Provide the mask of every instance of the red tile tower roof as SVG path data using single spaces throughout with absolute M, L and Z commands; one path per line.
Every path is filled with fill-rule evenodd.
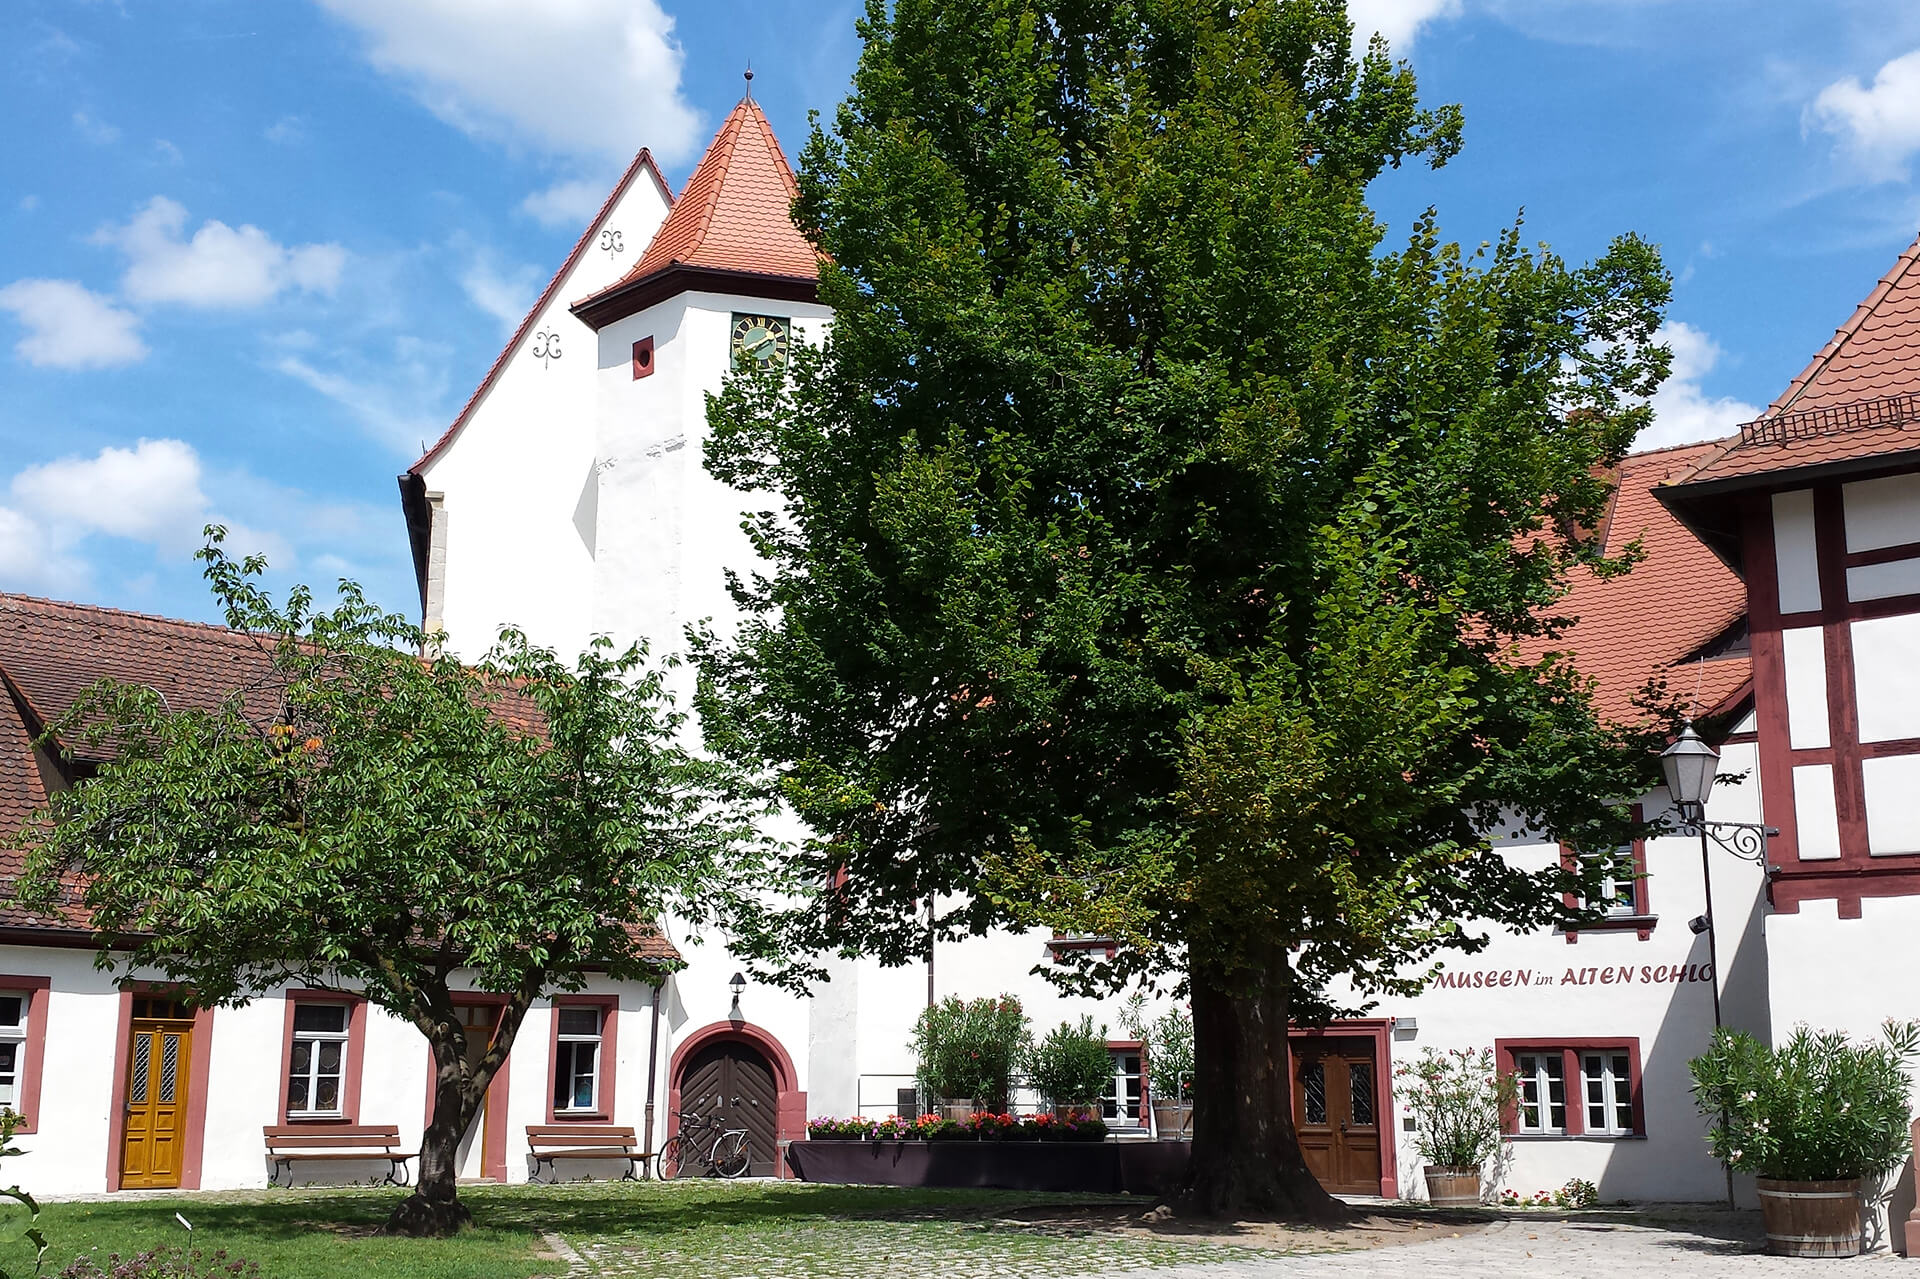
M 1632 702 L 1651 676 L 1666 674 L 1670 693 L 1694 702 L 1702 716 L 1723 708 L 1750 680 L 1750 662 L 1745 654 L 1687 661 L 1740 621 L 1746 612 L 1745 584 L 1655 498 L 1654 488 L 1676 475 L 1683 475 L 1720 447 L 1709 442 L 1652 451 L 1624 458 L 1604 527 L 1605 553 L 1616 556 L 1638 538 L 1646 557 L 1625 574 L 1604 579 L 1580 570 L 1571 590 L 1554 612 L 1578 620 L 1556 640 L 1534 639 L 1521 645 L 1522 655 L 1532 661 L 1548 651 L 1571 653 L 1577 671 L 1597 682 L 1597 703 L 1604 718 L 1626 724 L 1642 718 Z
M 575 304 L 572 310 L 596 328 L 652 302 L 621 308 L 620 299 L 649 298 L 657 291 L 646 287 L 675 271 L 748 277 L 733 290 L 741 291 L 774 281 L 787 282 L 790 289 L 770 296 L 789 296 L 792 282 L 817 282 L 820 256 L 792 221 L 791 206 L 799 191 L 793 173 L 764 113 L 750 96 L 742 99 L 729 115 L 637 264 L 621 281 Z

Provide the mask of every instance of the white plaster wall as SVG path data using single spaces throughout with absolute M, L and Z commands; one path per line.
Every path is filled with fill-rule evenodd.
M 1774 494 L 1771 500 L 1779 605 L 1781 613 L 1795 613 L 1819 609 L 1821 601 L 1816 550 L 1812 490 L 1802 489 Z
M 118 1021 L 119 991 L 108 976 L 93 968 L 91 951 L 0 946 L 0 968 L 10 975 L 51 977 L 37 1133 L 15 1138 L 24 1155 L 7 1163 L 7 1179 L 38 1195 L 104 1190 L 107 1176 L 109 1127 L 115 1080 L 114 1048 Z
M 532 639 L 570 656 L 585 644 L 592 620 L 593 554 L 574 518 L 593 476 L 596 343 L 594 332 L 568 312 L 568 305 L 621 278 L 664 218 L 668 205 L 657 183 L 642 169 L 596 230 L 594 239 L 525 334 L 455 440 L 425 471 L 426 488 L 445 493 L 447 528 L 443 622 L 451 652 L 473 660 L 491 646 L 501 623 L 518 624 Z M 559 334 L 560 359 L 536 359 L 537 336 L 542 331 Z M 598 247 L 602 230 L 619 230 L 625 251 L 615 256 Z
M 109 1165 L 119 1159 L 109 1144 L 109 1120 L 122 1088 L 114 1069 L 121 993 L 113 979 L 93 968 L 90 951 L 4 946 L 0 951 L 0 972 L 51 978 L 37 1132 L 16 1139 L 25 1153 L 8 1167 L 21 1185 L 38 1194 L 96 1193 L 105 1190 Z M 269 1176 L 261 1129 L 278 1121 L 283 1079 L 284 998 L 278 989 L 244 1007 L 214 1010 L 211 1035 L 193 1045 L 207 1064 L 206 1114 L 201 1165 L 201 1189 L 261 1188 Z M 362 1063 L 360 1124 L 396 1124 L 405 1149 L 417 1150 L 425 1118 L 428 1052 L 424 1038 L 407 1022 L 370 1005 Z M 546 1121 L 550 1008 L 544 1000 L 533 1006 L 512 1053 L 506 1150 L 508 1179 L 521 1182 L 527 1175 L 525 1128 Z M 617 993 L 619 999 L 615 1123 L 642 1127 L 652 990 L 644 984 L 596 983 L 589 991 Z M 296 1164 L 295 1179 L 302 1182 L 364 1181 L 385 1174 L 385 1161 Z M 571 1174 L 618 1175 L 620 1165 L 590 1167 L 583 1163 L 570 1169 Z M 657 1086 L 664 1104 L 664 1068 Z M 476 1149 L 471 1174 L 479 1173 Z
M 1394 1062 L 1416 1060 L 1422 1049 L 1490 1049 L 1496 1040 L 1630 1038 L 1640 1042 L 1645 1138 L 1518 1137 L 1511 1144 L 1511 1160 L 1497 1184 L 1524 1194 L 1558 1188 L 1574 1176 L 1595 1182 L 1605 1199 L 1709 1201 L 1725 1196 L 1725 1174 L 1706 1152 L 1705 1123 L 1692 1104 L 1686 1063 L 1706 1047 L 1714 1024 L 1706 938 L 1692 934 L 1686 925 L 1705 905 L 1698 839 L 1670 837 L 1649 841 L 1647 854 L 1649 909 L 1659 920 L 1644 942 L 1632 931 L 1585 931 L 1570 945 L 1562 933 L 1494 934 L 1485 951 L 1444 961 L 1451 978 L 1492 974 L 1492 984 L 1434 984 L 1414 999 L 1385 999 L 1367 1015 L 1401 1019 L 1391 1043 Z M 1712 868 L 1724 1020 L 1767 1038 L 1769 1013 L 1764 901 L 1760 869 L 1714 850 Z M 1754 746 L 1730 745 L 1723 752 L 1722 773 L 1747 774 L 1744 783 L 1716 791 L 1709 816 L 1720 821 L 1758 820 L 1759 798 Z M 1402 1193 L 1421 1197 L 1424 1187 L 1407 1115 L 1396 1098 L 1393 1118 Z M 1520 836 L 1502 849 L 1517 865 L 1545 867 L 1558 857 L 1558 845 Z M 1649 818 L 1658 816 L 1664 802 L 1657 794 L 1642 801 Z M 1578 1101 L 1576 1080 L 1569 1080 L 1569 1106 Z
M 789 316 L 794 342 L 817 342 L 831 313 L 820 305 L 688 292 L 608 325 L 599 335 L 598 433 L 595 448 L 599 474 L 600 548 L 595 573 L 593 628 L 623 644 L 638 637 L 647 640 L 654 654 L 684 653 L 686 626 L 711 620 L 722 636 L 730 632 L 737 612 L 725 588 L 725 569 L 748 571 L 755 558 L 740 524 L 745 512 L 765 501 L 732 491 L 705 471 L 702 449 L 708 435 L 705 395 L 719 390 L 730 369 L 730 328 L 735 312 Z M 632 378 L 630 356 L 633 341 L 653 336 L 656 371 L 648 378 Z M 693 690 L 693 670 L 684 667 L 670 677 L 670 685 L 684 700 Z

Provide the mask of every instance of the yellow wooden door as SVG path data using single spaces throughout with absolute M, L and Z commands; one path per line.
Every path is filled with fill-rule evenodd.
M 125 1120 L 121 1184 L 123 1188 L 177 1188 L 181 1181 L 189 1087 L 193 1024 L 191 1019 L 135 1018 L 132 1024 L 128 1074 L 125 1095 Z
M 469 1068 L 474 1068 L 490 1046 L 500 1019 L 501 1009 L 496 1005 L 458 1004 L 456 1011 L 465 1030 L 466 1058 Z M 487 1130 L 487 1098 L 483 1096 L 481 1107 L 474 1120 L 474 1146 L 479 1152 L 478 1170 L 481 1177 L 486 1178 L 490 1167 Z

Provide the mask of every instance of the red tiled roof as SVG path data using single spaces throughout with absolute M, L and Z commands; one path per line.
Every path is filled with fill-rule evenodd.
M 9 690 L 0 684 L 0 833 L 22 829 L 47 802 L 47 794 L 32 742 L 36 734 L 26 714 Z M 30 912 L 9 901 L 5 894 L 23 870 L 23 854 L 7 842 L 0 842 L 0 927 L 86 931 L 84 914 L 75 907 L 61 906 L 53 917 Z
M 1914 241 L 1805 369 L 1793 378 L 1760 419 L 1746 425 L 1679 482 L 1703 484 L 1920 450 L 1920 241 Z
M 509 357 L 518 346 L 538 316 L 550 303 L 562 281 L 590 245 L 601 224 L 637 175 L 644 170 L 652 176 L 670 206 L 674 203 L 671 189 L 647 149 L 642 148 L 612 190 L 532 307 L 516 329 L 481 382 L 444 433 L 408 470 L 407 474 L 418 474 L 441 453 L 457 434 L 498 377 Z
M 1718 445 L 1694 444 L 1633 455 L 1623 460 L 1605 529 L 1605 552 L 1616 556 L 1638 538 L 1646 556 L 1627 573 L 1603 579 L 1582 570 L 1555 613 L 1578 620 L 1556 640 L 1533 639 L 1521 645 L 1522 656 L 1532 661 L 1549 651 L 1571 653 L 1578 672 L 1596 681 L 1598 707 L 1605 718 L 1625 724 L 1641 718 L 1632 701 L 1652 675 L 1667 673 L 1670 693 L 1693 700 L 1702 715 L 1714 710 L 1740 690 L 1750 678 L 1750 663 L 1744 655 L 1677 665 L 1740 621 L 1746 610 L 1745 584 L 1655 498 L 1653 488 L 1701 463 Z
M 272 688 L 271 643 L 221 626 L 187 622 L 151 615 L 0 593 L 0 668 L 35 717 L 48 726 L 65 716 L 80 694 L 103 679 L 148 685 L 160 693 L 171 709 L 210 709 L 235 688 L 259 689 L 249 700 L 249 708 L 266 717 L 278 707 Z
M 811 280 L 818 277 L 819 256 L 792 221 L 791 206 L 798 193 L 793 173 L 765 115 L 751 98 L 743 98 L 728 117 L 640 259 L 624 279 L 575 305 L 575 310 L 675 266 Z
M 172 710 L 212 708 L 236 690 L 245 690 L 247 711 L 265 724 L 279 707 L 270 642 L 229 628 L 99 607 L 0 593 L 0 894 L 20 870 L 20 854 L 6 839 L 47 803 L 47 792 L 30 742 L 40 731 L 64 717 L 80 694 L 103 679 L 148 685 L 160 692 Z M 62 919 L 37 918 L 6 904 L 0 895 L 0 926 L 86 930 L 80 909 L 62 910 Z M 533 703 L 509 690 L 497 705 L 501 718 L 523 730 L 537 731 L 541 721 Z M 648 958 L 678 958 L 677 952 L 655 925 L 646 923 L 626 927 Z M 111 742 L 91 753 L 111 754 Z

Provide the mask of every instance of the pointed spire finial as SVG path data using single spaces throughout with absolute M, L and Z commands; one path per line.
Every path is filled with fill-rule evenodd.
M 750 100 L 752 96 L 752 90 L 751 86 L 754 77 L 754 73 L 749 62 L 748 66 L 744 73 L 744 78 L 747 84 L 746 97 Z

